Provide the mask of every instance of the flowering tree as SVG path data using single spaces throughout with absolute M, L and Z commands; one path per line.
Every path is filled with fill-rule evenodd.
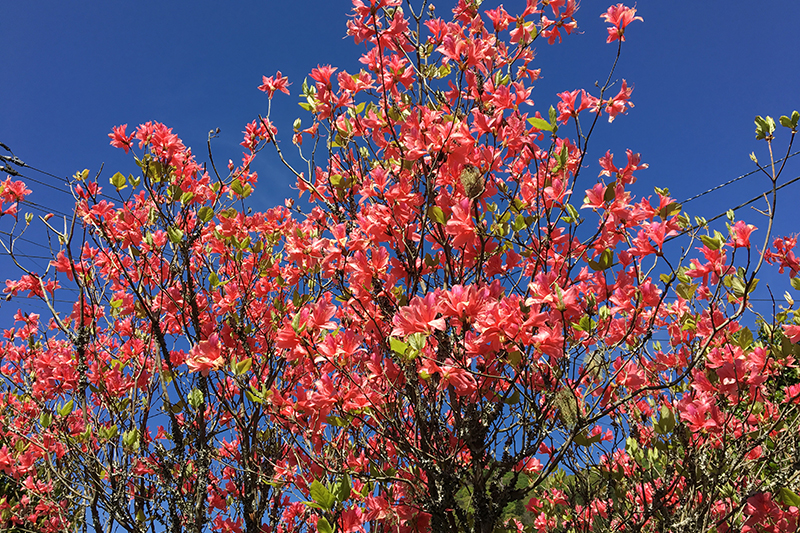
M 765 263 L 777 264 L 800 287 L 793 237 L 770 241 L 779 177 L 783 170 L 772 154 L 776 123 L 758 116 L 757 136 L 767 142 L 769 162 L 760 167 L 772 184 L 762 248 L 750 245 L 754 227 L 728 214 L 727 234 L 687 215 L 665 188 L 638 200 L 629 190 L 646 165 L 632 149 L 623 157 L 589 149 L 593 131 L 630 110 L 632 88 L 613 71 L 637 11 L 619 4 L 607 9 L 610 74 L 602 87 L 562 92 L 544 113 L 532 102 L 536 42 L 557 43 L 577 28 L 574 0 L 530 1 L 517 16 L 463 0 L 444 18 L 430 5 L 356 0 L 347 33 L 366 47 L 358 74 L 320 65 L 300 87 L 301 105 L 311 116 L 310 126 L 296 120 L 292 139 L 304 168 L 285 155 L 269 111 L 246 127 L 242 162 L 220 173 L 210 154 L 207 167 L 162 123 L 114 127 L 110 144 L 134 154 L 138 175 L 115 173 L 107 186 L 83 171 L 74 176 L 75 211 L 71 220 L 42 219 L 57 244 L 47 273 L 29 272 L 7 282 L 6 293 L 42 300 L 51 317 L 19 312 L 4 338 L 1 363 L 5 381 L 0 401 L 0 523 L 22 531 L 315 531 L 785 531 L 798 527 L 798 379 L 795 360 L 800 336 L 792 301 L 770 316 L 755 316 L 749 301 Z M 257 180 L 252 161 L 265 148 L 274 152 L 296 179 L 300 199 L 260 213 L 246 207 Z M 19 237 L 33 221 L 17 219 L 17 203 L 32 191 L 10 178 L 2 187 L 3 210 Z M 280 72 L 259 86 L 271 102 L 290 90 Z M 779 120 L 795 137 L 800 113 Z M 62 294 L 78 294 L 69 310 L 55 304 Z M 599 158 L 599 177 L 585 176 Z

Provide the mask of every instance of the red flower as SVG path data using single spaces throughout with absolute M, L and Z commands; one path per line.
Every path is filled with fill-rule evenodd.
M 580 112 L 593 106 L 596 106 L 597 99 L 588 94 L 585 90 L 577 90 L 569 92 L 563 92 L 558 94 L 562 101 L 556 105 L 559 112 L 558 121 L 565 122 L 571 117 L 577 117 Z M 581 102 L 579 106 L 577 103 L 577 97 L 581 94 Z
M 730 229 L 733 248 L 743 247 L 748 248 L 750 247 L 750 235 L 756 228 L 755 226 L 746 224 L 745 222 L 740 220 L 735 223 Z
M 394 327 L 392 331 L 391 335 L 400 337 L 419 332 L 426 333 L 430 333 L 434 330 L 444 331 L 446 328 L 446 322 L 442 317 L 437 318 L 438 307 L 436 301 L 436 297 L 433 293 L 429 293 L 423 298 L 416 297 L 410 302 L 408 306 L 401 308 L 398 314 L 394 318 L 393 323 Z
M 621 88 L 618 94 L 611 99 L 606 104 L 606 111 L 609 116 L 609 123 L 613 122 L 613 121 L 618 114 L 625 113 L 628 108 L 634 107 L 633 103 L 629 101 L 633 88 L 634 87 L 628 87 L 625 79 L 623 79 Z
M 224 363 L 224 359 L 221 354 L 221 345 L 217 335 L 213 334 L 206 341 L 202 341 L 192 348 L 186 361 L 188 367 L 191 372 L 201 372 L 202 376 L 207 376 L 211 370 L 218 370 Z
M 626 26 L 635 20 L 643 21 L 642 17 L 635 16 L 636 8 L 629 8 L 620 3 L 615 6 L 609 7 L 606 13 L 604 13 L 600 16 L 607 22 L 613 25 L 607 29 L 609 35 L 606 43 L 610 43 L 616 40 L 625 41 L 624 33 Z
M 112 133 L 108 134 L 111 139 L 110 144 L 117 148 L 122 148 L 127 153 L 129 152 L 131 145 L 131 141 L 134 135 L 135 134 L 126 135 L 126 131 L 127 123 L 120 126 L 116 126 L 112 128 Z
M 283 77 L 281 72 L 279 70 L 275 76 L 267 77 L 262 75 L 262 85 L 257 88 L 262 91 L 266 92 L 269 98 L 272 98 L 275 92 L 280 91 L 290 95 L 287 85 L 289 85 L 287 77 Z
M 330 65 L 320 65 L 316 68 L 312 69 L 311 76 L 315 81 L 324 86 L 330 86 L 330 79 L 332 75 L 337 69 L 337 68 Z
M 456 204 L 452 207 L 452 217 L 447 221 L 445 230 L 447 234 L 453 236 L 453 246 L 459 248 L 466 246 L 475 240 L 475 229 L 470 210 L 470 203 L 468 198 L 464 198 L 460 203 Z
M 10 203 L 24 201 L 25 197 L 33 192 L 28 189 L 25 183 L 21 181 L 12 181 L 9 176 L 4 182 L 0 183 L 0 198 L 2 201 Z

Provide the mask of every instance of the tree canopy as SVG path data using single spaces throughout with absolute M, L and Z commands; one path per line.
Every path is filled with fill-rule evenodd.
M 800 321 L 789 292 L 766 313 L 751 302 L 761 275 L 772 268 L 800 289 L 795 237 L 774 237 L 772 225 L 782 177 L 800 116 L 756 117 L 756 136 L 765 146 L 752 162 L 769 181 L 758 232 L 731 209 L 718 221 L 692 216 L 663 188 L 637 198 L 632 187 L 647 165 L 634 147 L 617 155 L 591 142 L 596 130 L 612 127 L 632 109 L 633 84 L 614 73 L 630 24 L 643 22 L 634 9 L 618 3 L 599 15 L 607 23 L 608 77 L 595 87 L 557 93 L 558 104 L 543 109 L 532 101 L 540 75 L 533 47 L 544 53 L 577 29 L 575 0 L 528 1 L 519 14 L 462 0 L 450 11 L 398 0 L 355 1 L 347 33 L 366 48 L 359 73 L 321 65 L 293 86 L 281 72 L 262 78 L 269 111 L 246 125 L 241 162 L 215 163 L 209 133 L 208 158 L 202 162 L 166 124 L 115 125 L 109 142 L 132 156 L 131 170 L 107 176 L 78 171 L 70 182 L 75 201 L 71 218 L 24 214 L 20 202 L 32 194 L 28 184 L 10 177 L 1 186 L 3 223 L 11 225 L 6 251 L 14 258 L 29 227 L 44 224 L 54 246 L 47 272 L 26 271 L 5 283 L 8 297 L 42 300 L 51 316 L 20 312 L 5 330 L 0 360 L 0 525 L 20 531 L 416 532 L 781 531 L 796 530 L 800 505 L 798 430 Z M 260 178 L 252 167 L 255 157 L 276 157 L 296 182 L 298 196 L 262 212 L 248 201 Z M 287 136 L 270 121 L 271 105 L 287 105 L 293 93 L 306 113 Z M 3 157 L 8 169 L 25 164 L 11 154 Z

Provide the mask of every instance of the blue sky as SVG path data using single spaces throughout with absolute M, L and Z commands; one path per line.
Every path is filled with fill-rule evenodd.
M 329 64 L 357 72 L 362 48 L 344 36 L 350 2 L 320 0 L 217 2 L 206 1 L 46 2 L 9 2 L 4 6 L 3 81 L 0 87 L 0 140 L 30 165 L 64 177 L 87 167 L 94 173 L 104 164 L 102 183 L 116 171 L 137 172 L 131 157 L 107 144 L 111 126 L 127 123 L 130 128 L 149 119 L 165 122 L 204 160 L 207 131 L 219 127 L 222 133 L 214 145 L 216 161 L 240 160 L 242 131 L 247 123 L 266 111 L 267 98 L 257 89 L 262 76 L 281 71 L 290 78 L 292 96 L 277 94 L 272 114 L 287 147 L 293 119 L 308 116 L 296 105 L 303 78 L 318 64 Z M 610 125 L 604 124 L 593 142 L 585 184 L 596 175 L 596 159 L 609 149 L 623 157 L 626 147 L 640 153 L 651 169 L 639 173 L 639 192 L 651 195 L 653 186 L 668 187 L 679 201 L 753 169 L 748 154 L 755 149 L 761 161 L 767 160 L 765 143 L 755 141 L 753 119 L 756 114 L 779 116 L 800 108 L 800 61 L 796 41 L 800 1 L 775 0 L 765 10 L 742 0 L 681 3 L 643 0 L 636 6 L 644 21 L 631 24 L 615 76 L 635 86 L 632 97 L 636 107 Z M 581 33 L 567 37 L 561 46 L 538 45 L 537 59 L 544 75 L 533 93 L 535 109 L 545 113 L 560 91 L 593 87 L 595 81 L 605 79 L 617 46 L 605 44 L 605 24 L 599 16 L 610 3 L 584 0 L 577 17 Z M 256 164 L 260 179 L 252 207 L 265 209 L 292 195 L 290 174 L 265 150 Z M 769 187 L 765 177 L 755 175 L 686 206 L 692 214 L 711 217 Z M 796 233 L 795 209 L 800 183 L 783 189 L 779 204 L 779 232 Z M 34 202 L 51 209 L 69 210 L 68 196 L 31 182 Z M 799 157 L 789 163 L 784 179 L 797 176 Z M 759 227 L 766 226 L 752 210 L 744 217 Z M 437 2 L 438 14 L 447 16 L 450 2 Z M 784 149 L 788 135 L 779 130 L 778 153 Z M 55 179 L 30 172 L 31 176 L 56 185 Z M 523 2 L 505 2 L 510 13 Z

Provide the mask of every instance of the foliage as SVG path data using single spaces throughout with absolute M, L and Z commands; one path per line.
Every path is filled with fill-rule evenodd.
M 172 130 L 157 122 L 113 128 L 110 144 L 134 153 L 138 175 L 115 173 L 107 186 L 81 171 L 73 179 L 74 217 L 57 226 L 50 216 L 42 219 L 58 244 L 47 272 L 7 281 L 8 296 L 37 298 L 49 305 L 51 318 L 19 312 L 3 343 L 0 451 L 2 527 L 51 532 L 87 527 L 100 531 L 538 531 L 787 531 L 798 527 L 798 347 L 800 319 L 788 294 L 786 307 L 756 322 L 751 297 L 766 262 L 788 271 L 798 286 L 795 238 L 770 239 L 781 171 L 772 154 L 776 128 L 773 118 L 756 117 L 756 136 L 768 145 L 769 164 L 760 167 L 771 183 L 762 252 L 749 242 L 755 228 L 729 214 L 726 233 L 685 213 L 665 188 L 638 200 L 630 190 L 646 164 L 630 149 L 621 165 L 612 154 L 588 150 L 593 132 L 631 109 L 632 86 L 615 78 L 615 66 L 636 11 L 617 3 L 602 14 L 612 46 L 609 77 L 593 91 L 566 91 L 543 113 L 533 102 L 535 43 L 554 44 L 577 29 L 574 0 L 530 1 L 518 16 L 462 0 L 445 19 L 426 3 L 418 9 L 395 0 L 355 2 L 347 33 L 367 48 L 358 74 L 320 65 L 300 87 L 301 107 L 311 114 L 311 125 L 295 121 L 292 139 L 306 168 L 299 171 L 283 151 L 269 113 L 246 126 L 243 162 L 220 175 L 212 157 L 203 167 Z M 255 155 L 271 148 L 296 178 L 300 198 L 266 211 L 252 211 L 245 202 L 256 186 Z M 32 192 L 10 178 L 3 186 L 4 213 L 15 222 L 9 253 L 34 220 L 17 218 L 17 203 Z M 290 90 L 280 72 L 260 85 L 270 102 Z M 779 119 L 794 139 L 800 114 Z M 599 154 L 600 179 L 584 176 Z M 68 310 L 56 301 L 76 294 Z

